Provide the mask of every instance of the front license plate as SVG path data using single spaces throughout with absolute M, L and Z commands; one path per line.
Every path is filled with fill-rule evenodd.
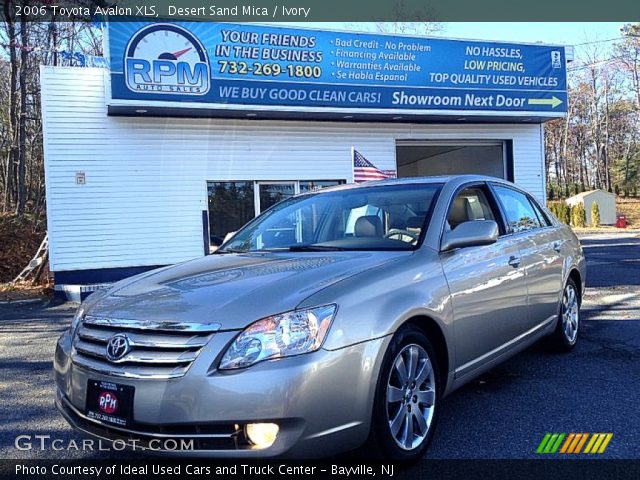
M 112 382 L 96 380 L 89 380 L 87 385 L 86 408 L 86 413 L 87 417 L 104 422 L 124 427 L 128 426 L 132 423 L 133 401 L 135 388 L 131 386 L 118 384 Z

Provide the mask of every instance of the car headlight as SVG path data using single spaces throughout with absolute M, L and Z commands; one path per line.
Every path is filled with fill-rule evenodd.
M 77 309 L 77 310 L 75 314 L 71 323 L 70 329 L 70 333 L 71 339 L 73 339 L 75 335 L 76 331 L 82 320 L 84 316 L 84 309 L 82 305 Z
M 328 305 L 309 309 L 297 310 L 271 316 L 257 321 L 250 325 L 237 337 L 224 354 L 220 364 L 219 369 L 223 370 L 243 368 L 265 360 L 280 358 L 312 352 L 320 348 L 328 331 L 337 309 L 336 305 Z

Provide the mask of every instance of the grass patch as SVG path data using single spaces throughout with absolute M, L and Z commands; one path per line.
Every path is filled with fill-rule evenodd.
M 640 198 L 624 198 L 618 197 L 616 203 L 618 213 L 625 215 L 628 223 L 630 227 L 639 228 L 640 226 Z

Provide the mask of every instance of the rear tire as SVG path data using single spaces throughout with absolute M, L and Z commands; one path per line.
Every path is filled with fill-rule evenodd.
M 580 325 L 580 292 L 578 287 L 573 279 L 570 277 L 565 285 L 560 303 L 557 324 L 555 331 L 551 335 L 551 341 L 556 350 L 563 352 L 568 352 L 572 350 L 577 342 Z
M 366 452 L 389 460 L 409 462 L 422 458 L 433 436 L 436 424 L 441 391 L 440 373 L 435 350 L 429 340 L 422 331 L 412 325 L 407 325 L 396 332 L 385 354 L 378 381 L 374 403 L 371 432 Z

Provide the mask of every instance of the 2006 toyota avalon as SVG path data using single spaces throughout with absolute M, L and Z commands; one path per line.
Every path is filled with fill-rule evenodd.
M 139 275 L 92 294 L 80 307 L 69 330 L 59 339 L 55 356 L 58 407 L 72 425 L 90 435 L 111 440 L 136 438 L 145 445 L 160 445 L 163 439 L 189 440 L 190 455 L 237 457 L 323 457 L 369 443 L 373 452 L 388 459 L 409 460 L 423 455 L 432 437 L 443 398 L 458 387 L 544 336 L 565 352 L 575 345 L 579 328 L 579 309 L 585 282 L 585 260 L 577 238 L 530 195 L 506 181 L 477 176 L 402 179 L 342 186 L 300 195 L 278 203 L 238 231 L 213 255 Z

